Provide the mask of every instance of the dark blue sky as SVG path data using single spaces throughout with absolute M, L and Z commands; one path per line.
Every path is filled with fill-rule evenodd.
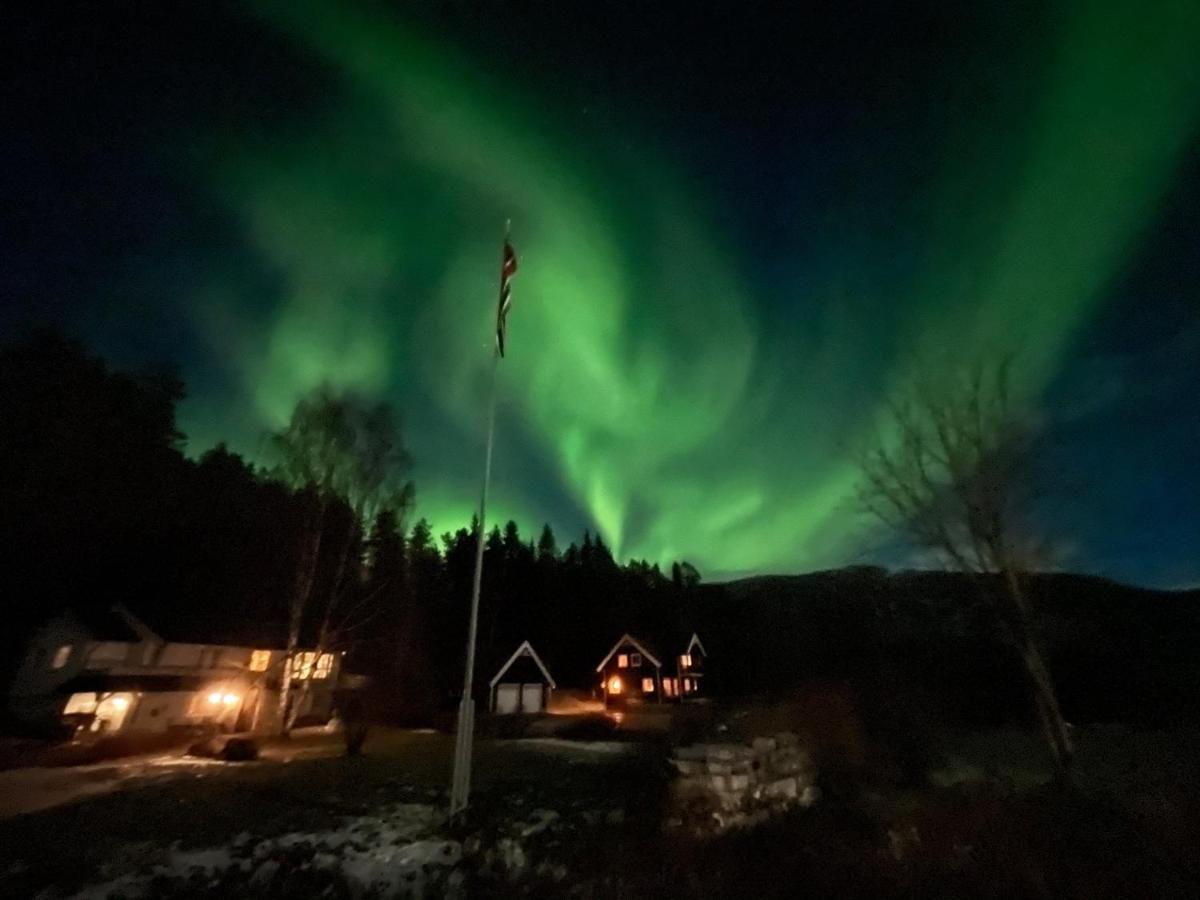
M 289 8 L 276 4 L 46 12 L 7 21 L 2 48 L 9 70 L 0 107 L 0 326 L 6 335 L 57 322 L 122 365 L 178 364 L 190 387 L 182 418 L 196 453 L 220 438 L 252 456 L 286 404 L 324 378 L 394 399 L 409 423 L 423 512 L 441 529 L 467 517 L 477 471 L 476 378 L 459 355 L 475 333 L 455 324 L 469 261 L 493 255 L 494 219 L 515 208 L 521 268 L 497 465 L 499 508 L 530 532 L 546 519 L 566 534 L 597 527 L 623 555 L 692 558 L 709 575 L 898 560 L 849 513 L 843 457 L 914 353 L 1014 345 L 1028 356 L 1031 390 L 1046 417 L 1058 498 L 1044 515 L 1068 566 L 1150 585 L 1200 583 L 1200 73 L 1197 18 L 1178 8 L 1157 18 L 1134 3 L 839 4 L 748 13 L 743 4 L 421 4 L 399 13 L 369 4 L 366 19 L 319 1 Z M 490 267 L 480 289 L 480 323 L 490 302 Z

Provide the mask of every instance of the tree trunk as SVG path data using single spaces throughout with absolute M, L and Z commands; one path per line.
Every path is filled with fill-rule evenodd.
M 1046 664 L 1034 630 L 1032 613 L 1015 572 L 1007 566 L 1004 575 L 1006 589 L 1012 609 L 1012 632 L 1026 673 L 1029 677 L 1042 730 L 1059 772 L 1064 775 L 1069 772 L 1074 753 L 1073 743 L 1068 726 L 1062 714 L 1049 670 Z
M 289 732 L 293 728 L 298 717 L 300 709 L 311 694 L 312 685 L 319 662 L 329 642 L 328 620 L 322 624 L 314 654 L 312 664 L 309 668 L 307 677 L 303 679 L 299 696 L 292 705 L 289 713 L 286 728 Z
M 333 614 L 340 595 L 341 583 L 345 573 L 349 552 L 353 539 L 355 525 L 352 521 L 347 528 L 347 533 L 343 542 L 328 601 L 325 605 L 314 658 L 307 677 L 303 681 L 299 698 L 291 705 L 284 728 L 284 733 L 290 732 L 297 718 L 301 707 L 311 694 L 312 683 L 318 663 L 327 646 L 331 643 Z M 355 522 L 359 521 L 356 514 Z
M 318 564 L 322 539 L 325 505 L 322 501 L 315 526 L 306 537 L 305 546 L 298 564 L 289 618 L 287 648 L 284 660 L 278 709 L 279 735 L 287 737 L 294 718 L 290 709 L 293 663 L 299 644 L 304 614 L 308 606 Z

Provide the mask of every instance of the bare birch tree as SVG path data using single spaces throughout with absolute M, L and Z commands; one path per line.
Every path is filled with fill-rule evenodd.
M 300 399 L 286 427 L 270 437 L 276 461 L 275 476 L 304 495 L 307 502 L 294 581 L 289 602 L 287 640 L 279 703 L 279 726 L 286 735 L 298 714 L 300 702 L 293 703 L 294 661 L 305 624 L 317 622 L 317 642 L 313 666 L 333 645 L 337 622 L 349 627 L 351 617 L 362 612 L 360 603 L 348 606 L 352 575 L 358 571 L 354 555 L 360 548 L 363 529 L 383 507 L 402 515 L 412 503 L 413 486 L 406 476 L 412 464 L 393 413 L 387 404 L 368 404 L 355 394 L 335 392 L 325 385 Z M 331 575 L 324 581 L 318 578 L 322 558 L 329 558 L 329 540 L 336 540 Z M 304 686 L 306 693 L 313 673 L 309 670 Z M 350 516 L 335 514 L 339 509 Z
M 1039 547 L 1032 537 L 1030 514 L 1039 495 L 1034 446 L 1035 421 L 1031 411 L 1017 403 L 1010 390 L 1013 358 L 998 360 L 982 360 L 942 379 L 924 378 L 890 402 L 878 442 L 861 457 L 863 506 L 874 516 L 918 547 L 931 551 L 955 568 L 977 576 L 1028 676 L 1043 733 L 1059 771 L 1067 771 L 1073 755 L 1072 739 L 1064 720 L 1040 642 L 1035 615 L 1022 578 L 1038 566 Z

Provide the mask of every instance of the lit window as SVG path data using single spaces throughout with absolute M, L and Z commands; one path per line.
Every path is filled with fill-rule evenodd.
M 333 664 L 333 655 L 330 653 L 323 653 L 318 658 L 316 662 L 316 667 L 312 677 L 316 679 L 324 679 L 330 676 Z
M 676 692 L 675 687 L 675 679 L 671 678 L 667 678 L 663 680 L 664 692 L 665 696 L 674 696 Z
M 654 680 L 648 677 L 642 679 L 642 689 L 644 693 L 652 693 L 654 690 Z
M 77 714 L 91 714 L 95 712 L 97 702 L 96 693 L 77 693 L 71 695 L 66 704 L 63 711 L 64 715 Z
M 259 672 L 263 672 L 267 670 L 270 660 L 270 650 L 253 650 L 251 654 L 249 665 L 250 671 Z
M 64 667 L 69 660 L 72 652 L 72 646 L 68 644 L 57 648 L 52 658 L 51 667 L 56 670 Z
M 630 656 L 630 666 L 636 668 L 642 666 L 642 657 L 640 653 L 631 653 Z
M 292 662 L 292 670 L 293 678 L 299 680 L 327 678 L 331 674 L 333 663 L 333 653 L 324 653 L 319 656 L 313 651 L 303 651 L 296 654 Z
M 629 665 L 629 658 L 627 654 L 618 654 L 618 668 L 627 668 Z
M 313 651 L 304 651 L 296 654 L 292 660 L 292 677 L 298 680 L 305 680 L 311 677 L 316 655 Z
M 690 654 L 684 654 L 680 656 L 680 660 L 682 667 L 687 668 L 692 667 L 692 658 Z
M 619 676 L 614 675 L 608 682 L 608 692 L 611 694 L 621 694 L 623 686 L 621 679 Z

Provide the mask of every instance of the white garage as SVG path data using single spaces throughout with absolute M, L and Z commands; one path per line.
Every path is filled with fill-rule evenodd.
M 522 685 L 514 683 L 503 683 L 496 686 L 494 696 L 494 706 L 493 711 L 500 714 L 516 714 L 520 709 Z
M 499 670 L 490 682 L 490 708 L 493 713 L 501 715 L 534 714 L 544 712 L 548 705 L 551 692 L 557 685 L 545 666 L 528 641 L 524 641 Z

